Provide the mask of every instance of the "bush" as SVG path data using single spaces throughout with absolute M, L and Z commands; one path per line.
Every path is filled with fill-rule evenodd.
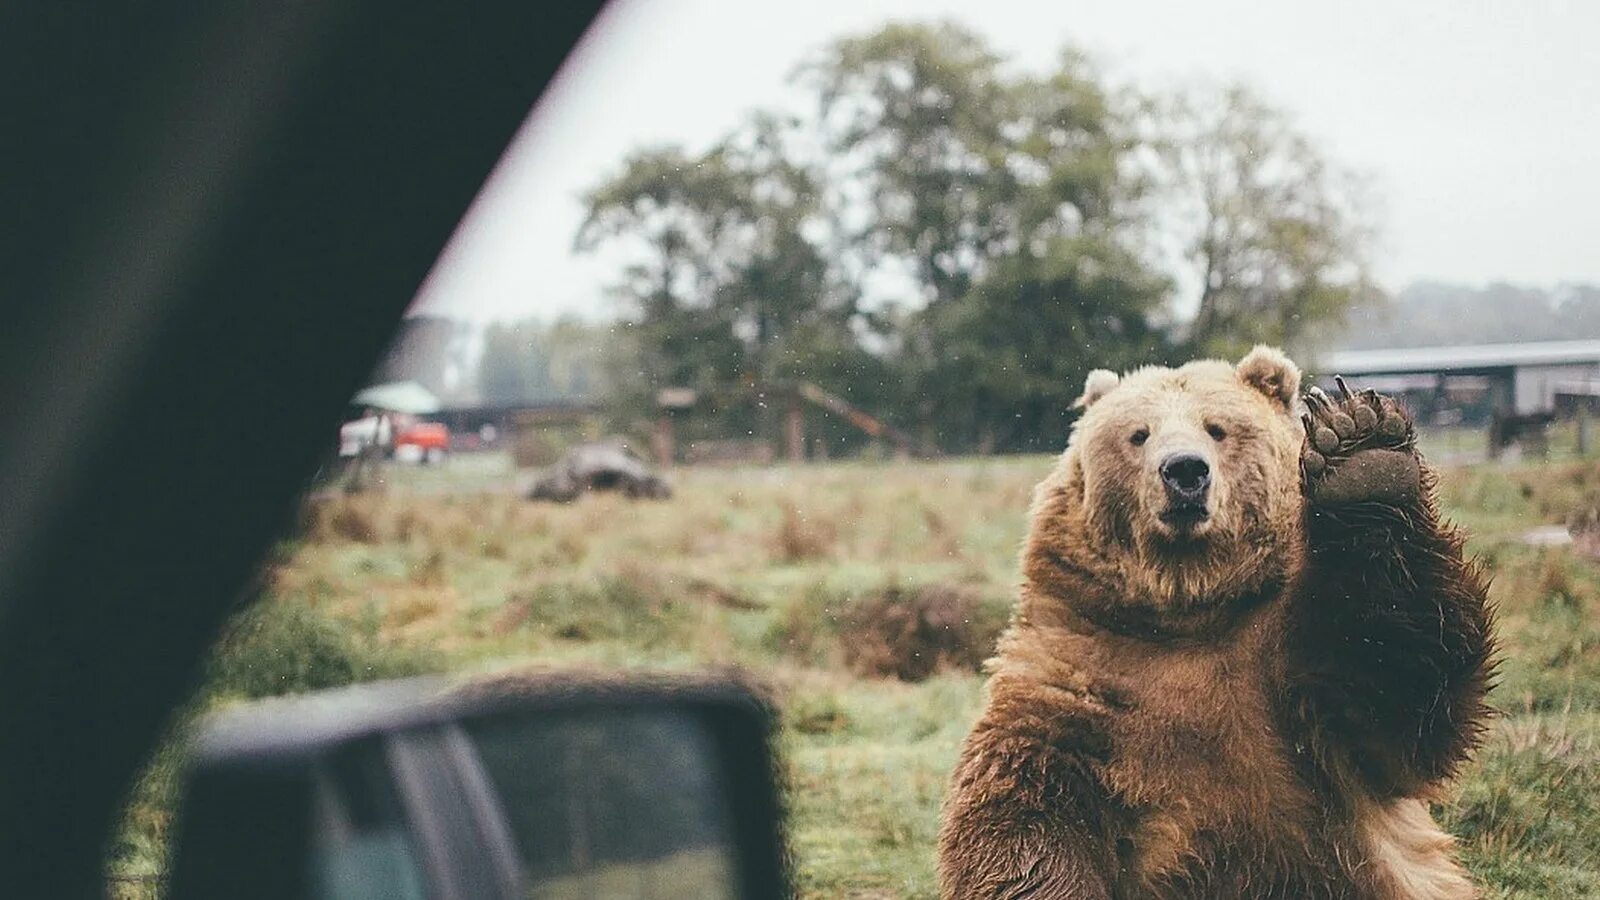
M 256 698 L 318 690 L 384 678 L 418 674 L 429 668 L 419 654 L 383 646 L 356 631 L 350 624 L 322 614 L 300 597 L 266 599 L 241 613 L 228 628 L 211 661 L 207 677 L 208 691 L 214 695 Z
M 542 583 L 512 592 L 496 624 L 499 631 L 533 630 L 560 640 L 593 641 L 626 639 L 641 646 L 654 647 L 672 644 L 685 636 L 694 620 L 683 596 L 671 586 L 634 569 L 592 581 L 582 580 Z
M 768 646 L 811 665 L 844 665 L 856 674 L 871 677 L 891 677 L 914 683 L 946 670 L 977 672 L 994 651 L 996 641 L 1008 620 L 1011 602 L 988 599 L 961 587 L 939 583 L 907 587 L 892 583 L 861 597 L 841 596 L 817 586 L 784 612 L 767 636 Z
M 780 563 L 794 563 L 823 558 L 832 551 L 838 539 L 837 530 L 833 523 L 825 519 L 810 517 L 794 505 L 786 503 L 783 507 L 781 521 L 769 540 L 773 560 Z
M 841 620 L 840 641 L 846 664 L 859 675 L 890 676 L 914 683 L 945 670 L 978 671 L 994 650 L 996 640 L 1007 622 L 1007 605 L 985 603 L 977 594 L 951 586 L 936 584 L 907 589 L 892 585 L 847 609 Z
M 331 688 L 362 681 L 419 674 L 429 669 L 425 659 L 417 654 L 381 646 L 343 622 L 323 614 L 300 596 L 268 597 L 244 610 L 230 623 L 208 663 L 203 693 L 175 715 L 172 725 L 129 793 L 121 825 L 109 843 L 107 865 L 118 896 L 156 896 L 166 864 L 179 778 L 185 750 L 196 717 L 221 698 L 258 698 Z
M 314 543 L 329 543 L 339 541 L 367 544 L 379 543 L 384 536 L 378 513 L 378 499 L 370 497 L 334 497 L 310 499 L 302 506 L 299 533 L 308 541 Z

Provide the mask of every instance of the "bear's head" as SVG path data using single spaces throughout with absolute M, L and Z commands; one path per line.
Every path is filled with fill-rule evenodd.
M 1107 573 L 1130 594 L 1129 600 L 1157 608 L 1195 604 L 1257 586 L 1280 569 L 1295 543 L 1302 505 L 1298 461 L 1303 432 L 1294 414 L 1300 380 L 1299 368 L 1278 350 L 1259 346 L 1236 365 L 1214 360 L 1195 361 L 1178 368 L 1147 367 L 1122 376 L 1100 369 L 1089 375 L 1079 404 L 1083 409 L 1058 472 L 1040 488 L 1031 543 L 1083 570 Z

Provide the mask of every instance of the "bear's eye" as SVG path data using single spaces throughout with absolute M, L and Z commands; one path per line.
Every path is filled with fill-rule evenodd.
M 1135 446 L 1141 446 L 1146 443 L 1150 434 L 1148 429 L 1142 427 L 1135 430 L 1130 437 L 1130 442 Z
M 1221 442 L 1226 436 L 1226 431 L 1219 425 L 1208 423 L 1206 426 L 1207 433 L 1215 440 Z

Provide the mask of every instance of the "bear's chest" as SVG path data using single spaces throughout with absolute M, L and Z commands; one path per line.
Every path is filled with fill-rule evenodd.
M 1142 878 L 1180 870 L 1194 855 L 1219 845 L 1251 846 L 1268 856 L 1306 845 L 1316 813 L 1312 794 L 1296 771 L 1293 746 L 1280 731 L 1269 692 L 1275 647 L 1264 626 L 1245 630 L 1224 645 L 1146 654 L 1118 666 L 1125 705 L 1110 723 L 1110 750 L 1100 774 L 1104 784 L 1134 815 L 1134 831 L 1125 843 L 1123 863 Z

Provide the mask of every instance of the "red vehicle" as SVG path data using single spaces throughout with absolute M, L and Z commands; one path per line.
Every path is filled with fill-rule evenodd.
M 450 440 L 448 429 L 444 424 L 432 422 L 417 422 L 398 427 L 394 440 L 394 450 L 396 457 L 404 459 L 415 457 L 419 462 L 434 463 L 443 461 L 448 453 Z

